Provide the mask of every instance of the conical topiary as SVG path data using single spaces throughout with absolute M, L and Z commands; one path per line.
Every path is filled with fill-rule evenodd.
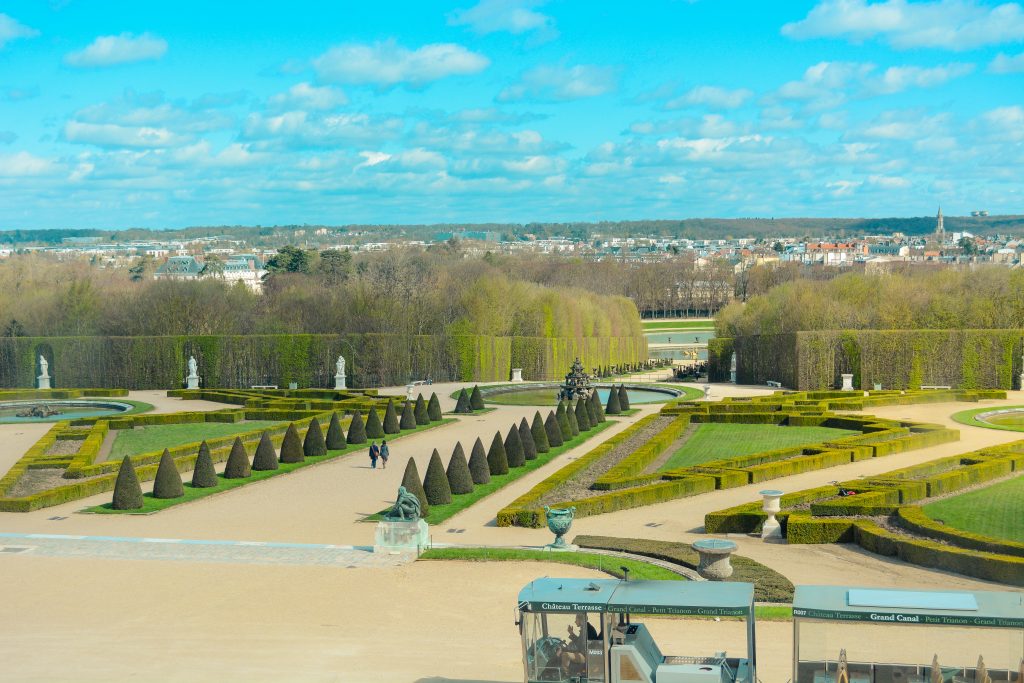
M 240 437 L 236 437 L 234 441 L 227 461 L 225 467 L 223 475 L 226 479 L 241 478 L 245 478 L 251 476 L 251 469 L 247 453 Z
M 571 439 L 573 435 L 569 421 L 566 413 L 565 404 L 563 401 L 559 401 L 556 413 L 556 418 L 562 435 L 563 443 Z
M 468 464 L 473 483 L 478 485 L 490 482 L 490 471 L 485 450 L 479 437 L 478 437 L 473 446 Z
M 588 399 L 583 401 L 586 412 L 588 419 L 589 424 L 589 428 L 592 428 L 598 424 L 596 414 L 593 408 L 593 399 Z
M 400 430 L 408 430 L 415 429 L 417 425 L 417 421 L 414 412 L 412 402 L 406 401 L 404 405 L 401 417 L 399 423 Z
M 485 407 L 481 392 L 478 386 L 475 385 L 470 395 L 470 406 L 472 410 L 481 410 Z
M 431 419 L 430 420 L 427 404 L 420 393 L 417 397 L 415 404 L 414 413 L 415 421 L 417 425 L 426 425 L 430 423 Z
M 383 421 L 383 428 L 384 434 L 395 434 L 400 432 L 400 427 L 397 412 L 392 399 L 388 399 L 388 400 Z
M 181 477 L 177 469 L 173 458 L 170 454 L 169 450 L 165 448 L 161 457 L 155 479 L 152 493 L 154 498 L 163 499 L 177 498 L 184 495 Z
M 467 414 L 472 413 L 472 409 L 470 405 L 469 397 L 465 389 L 461 389 L 459 393 L 455 409 L 455 414 Z
M 526 463 L 521 440 L 519 436 L 518 425 L 513 424 L 508 433 L 504 442 L 504 446 L 509 467 L 520 467 Z
M 574 437 L 580 434 L 580 430 L 577 417 L 570 401 L 566 407 L 566 417 L 571 429 L 571 435 Z
M 327 448 L 321 427 L 318 420 L 315 418 L 311 420 L 306 432 L 303 444 L 303 452 L 305 457 L 319 457 L 327 454 Z
M 115 484 L 112 501 L 112 508 L 116 510 L 125 510 L 138 509 L 143 506 L 143 494 L 130 457 L 124 457 L 119 468 L 118 474 Z
M 302 442 L 294 423 L 291 423 L 287 429 L 280 450 L 280 463 L 291 463 L 302 462 L 304 458 Z
M 192 476 L 191 486 L 195 488 L 208 488 L 217 486 L 218 481 L 211 455 L 207 442 L 204 440 L 200 445 Z
M 562 445 L 563 441 L 561 433 L 554 411 L 550 411 L 544 423 L 547 438 L 550 447 L 554 448 Z
M 411 456 L 407 462 L 401 485 L 406 488 L 407 491 L 416 495 L 420 502 L 421 508 L 421 517 L 426 517 L 429 512 L 429 504 L 414 460 Z
M 550 445 L 547 438 L 547 434 L 545 429 L 543 420 L 540 415 L 539 411 L 536 411 L 531 426 L 531 431 L 536 449 L 537 453 L 547 453 L 550 449 Z
M 274 470 L 278 468 L 278 464 L 277 455 L 268 432 L 264 431 L 261 436 L 260 441 L 255 452 L 251 468 L 255 471 L 261 471 Z
M 612 387 L 609 391 L 609 395 L 606 407 L 606 413 L 609 415 L 619 415 L 622 411 L 619 396 L 618 388 Z
M 592 394 L 589 404 L 590 404 L 591 411 L 595 418 L 595 424 L 602 423 L 606 421 L 601 401 L 600 401 L 598 392 L 595 390 Z
M 452 494 L 464 494 L 473 492 L 474 483 L 461 443 L 457 443 L 454 449 L 447 468 L 446 473 L 450 489 Z
M 519 424 L 518 429 L 521 443 L 524 455 L 524 460 L 535 460 L 537 457 L 537 450 L 530 426 L 524 417 Z
M 434 449 L 432 453 L 424 479 L 423 486 L 426 497 L 430 505 L 442 505 L 452 502 L 452 492 L 438 451 Z
M 509 470 L 509 465 L 500 432 L 496 432 L 492 440 L 492 443 L 488 452 L 487 459 L 489 469 L 491 476 L 506 474 Z
M 381 422 L 379 414 L 375 408 L 371 408 L 368 412 L 365 425 L 365 436 L 371 439 L 380 439 L 385 435 L 385 431 Z
M 433 422 L 442 420 L 443 416 L 438 397 L 434 391 L 429 400 L 427 410 L 429 418 Z
M 362 444 L 367 441 L 367 437 L 364 420 L 360 412 L 356 411 L 353 415 L 346 438 L 346 443 L 350 445 L 357 444 Z
M 326 445 L 329 450 L 343 450 L 346 446 L 346 440 L 345 435 L 340 423 L 340 419 L 337 412 L 333 412 L 326 437 Z
M 623 383 L 618 389 L 619 395 L 619 400 L 620 406 L 623 411 L 632 409 L 631 408 L 629 400 L 628 392 Z
M 586 400 L 581 399 L 576 402 L 574 412 L 580 432 L 590 431 L 591 425 L 586 407 Z

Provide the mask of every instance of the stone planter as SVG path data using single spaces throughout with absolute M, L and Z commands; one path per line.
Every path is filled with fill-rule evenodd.
M 777 490 L 763 490 L 759 492 L 763 498 L 762 509 L 768 517 L 762 526 L 761 539 L 769 539 L 782 538 L 781 526 L 776 518 L 776 514 L 781 510 L 780 499 L 784 492 Z
M 552 550 L 575 550 L 576 548 L 566 543 L 563 537 L 570 530 L 574 517 L 576 507 L 571 507 L 567 509 L 555 509 L 545 506 L 545 514 L 548 528 L 556 537 L 554 542 L 545 547 Z
M 699 554 L 699 565 L 697 569 L 698 573 L 706 579 L 715 581 L 727 579 L 732 575 L 733 571 L 730 560 L 730 556 L 737 548 L 736 542 L 720 539 L 705 539 L 695 542 L 692 546 Z
M 522 372 L 522 368 L 513 368 L 512 373 L 511 382 L 523 382 Z

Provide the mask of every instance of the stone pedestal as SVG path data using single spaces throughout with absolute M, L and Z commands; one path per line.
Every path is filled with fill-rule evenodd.
M 378 523 L 375 535 L 374 552 L 383 553 L 417 553 L 430 545 L 428 524 L 422 518 L 415 521 L 385 520 Z
M 853 373 L 841 373 L 842 383 L 841 390 L 846 391 L 854 391 L 853 382 Z
M 342 374 L 337 374 L 334 376 L 335 382 L 335 390 L 343 390 L 347 389 L 346 382 L 346 375 Z
M 763 502 L 762 509 L 768 516 L 763 525 L 761 536 L 762 540 L 773 539 L 782 539 L 781 526 L 775 516 L 781 510 L 780 500 L 784 492 L 777 490 L 763 490 L 759 492 L 763 497 Z
M 721 539 L 704 539 L 694 543 L 693 548 L 699 552 L 699 564 L 697 571 L 704 578 L 710 580 L 723 580 L 730 577 L 733 572 L 729 556 L 738 548 L 735 542 Z
M 297 390 L 298 388 L 298 383 L 296 382 L 289 382 L 288 386 L 289 390 Z
M 522 368 L 512 368 L 512 375 L 511 382 L 523 382 L 522 372 Z
M 186 377 L 186 389 L 200 389 L 200 377 L 196 374 L 191 374 Z
M 43 390 L 47 390 L 51 389 L 50 379 L 49 375 L 44 373 L 38 376 L 37 381 L 37 388 Z
M 411 401 L 415 399 L 416 384 L 412 383 L 406 384 L 406 390 L 407 400 Z

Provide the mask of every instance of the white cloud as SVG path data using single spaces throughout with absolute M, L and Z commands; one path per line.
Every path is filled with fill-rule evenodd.
M 162 38 L 146 33 L 136 36 L 130 33 L 123 33 L 116 36 L 100 36 L 84 49 L 65 55 L 65 63 L 74 67 L 100 67 L 160 59 L 167 51 L 167 42 Z
M 256 113 L 250 115 L 244 124 L 243 136 L 252 140 L 258 140 L 293 148 L 318 148 L 380 140 L 393 139 L 400 133 L 403 125 L 401 120 L 396 118 L 374 119 L 363 113 L 350 113 L 330 115 L 318 115 L 303 111 L 291 111 L 273 116 L 266 116 Z
M 482 0 L 471 8 L 457 10 L 450 15 L 448 21 L 449 25 L 464 25 L 469 27 L 475 32 L 482 35 L 497 32 L 507 32 L 517 35 L 533 31 L 542 31 L 549 37 L 555 37 L 554 22 L 552 18 L 533 9 L 544 4 L 544 0 Z
M 868 182 L 870 185 L 884 189 L 904 189 L 911 186 L 911 182 L 903 177 L 895 176 L 869 175 Z
M 693 106 L 703 106 L 720 109 L 730 109 L 740 107 L 753 95 L 752 91 L 745 89 L 728 90 L 720 87 L 703 85 L 695 87 L 683 95 L 673 99 L 666 103 L 666 109 L 678 109 Z
M 776 96 L 784 100 L 796 100 L 807 101 L 815 108 L 821 109 L 839 106 L 847 100 L 846 88 L 864 81 L 874 68 L 875 65 L 845 62 L 833 62 L 823 61 L 806 69 L 801 80 L 786 83 L 777 90 Z
M 485 69 L 490 61 L 484 56 L 453 43 L 429 44 L 412 51 L 391 41 L 371 44 L 348 44 L 334 47 L 313 61 L 313 65 L 321 81 L 357 84 L 369 84 L 387 87 L 403 83 L 418 86 L 450 76 L 475 74 Z
M 9 42 L 21 38 L 28 38 L 40 35 L 38 31 L 19 22 L 5 13 L 0 13 L 0 50 Z
M 289 108 L 293 107 L 301 109 L 327 110 L 348 104 L 348 97 L 340 90 L 330 86 L 316 87 L 307 82 L 302 82 L 293 86 L 286 92 L 275 95 L 270 98 L 270 105 L 279 108 Z
M 506 102 L 528 99 L 544 101 L 564 101 L 588 98 L 603 95 L 616 89 L 616 78 L 614 68 L 589 65 L 578 65 L 573 67 L 553 66 L 538 66 L 524 73 L 519 82 L 504 89 L 498 96 L 498 100 Z
M 976 67 L 972 64 L 952 63 L 946 65 L 929 68 L 914 66 L 901 66 L 888 68 L 881 75 L 867 86 L 869 91 L 879 94 L 891 94 L 901 92 L 909 88 L 926 88 L 939 86 L 953 79 L 968 75 L 973 72 Z
M 21 177 L 45 175 L 53 170 L 54 166 L 50 160 L 33 155 L 25 150 L 9 155 L 0 155 L 0 177 Z
M 833 196 L 838 198 L 851 196 L 863 183 L 859 181 L 840 180 L 825 184 L 830 189 Z
M 183 137 L 164 127 L 142 126 L 127 126 L 115 124 L 99 124 L 74 120 L 66 122 L 64 130 L 64 138 L 70 142 L 89 144 L 105 147 L 153 148 L 178 146 L 188 142 L 188 138 Z
M 1024 53 L 1016 55 L 1008 55 L 1001 53 L 993 59 L 988 68 L 991 73 L 1004 74 L 1020 73 L 1024 72 Z
M 893 46 L 900 49 L 925 47 L 962 50 L 1024 40 L 1024 10 L 1019 3 L 1009 2 L 992 7 L 970 0 L 935 0 L 911 3 L 906 0 L 887 0 L 872 3 L 867 0 L 822 0 L 803 20 L 783 25 L 782 34 L 792 38 L 844 37 L 856 42 L 877 36 L 883 37 Z
M 980 117 L 990 132 L 998 139 L 1019 142 L 1024 140 L 1024 107 L 1017 105 L 1001 107 L 987 112 Z

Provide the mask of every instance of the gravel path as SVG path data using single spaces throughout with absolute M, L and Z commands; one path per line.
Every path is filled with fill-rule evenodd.
M 73 455 L 77 454 L 83 441 L 70 439 L 59 439 L 52 444 L 46 451 L 46 455 Z
M 588 498 L 606 493 L 606 491 L 596 491 L 589 489 L 595 481 L 670 424 L 674 418 L 660 416 L 644 428 L 637 431 L 608 452 L 605 456 L 578 474 L 554 489 L 541 499 L 539 506 L 552 505 L 562 502 Z

